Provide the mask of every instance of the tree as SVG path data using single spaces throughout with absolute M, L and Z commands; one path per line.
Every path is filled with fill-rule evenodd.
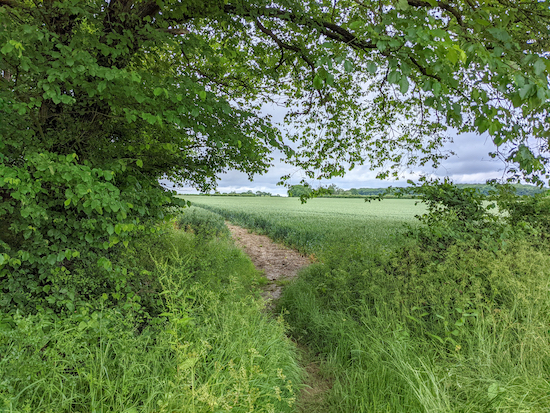
M 387 168 L 382 177 L 405 165 L 438 163 L 447 156 L 439 151 L 449 127 L 462 132 L 488 132 L 496 145 L 495 155 L 516 163 L 525 177 L 536 180 L 546 175 L 549 129 L 546 119 L 548 108 L 548 36 L 550 13 L 547 2 L 514 2 L 506 0 L 367 0 L 362 2 L 317 0 L 243 1 L 199 0 L 172 1 L 84 0 L 55 1 L 0 0 L 0 249 L 0 281 L 4 290 L 15 291 L 7 301 L 26 301 L 34 293 L 49 297 L 56 280 L 67 278 L 78 260 L 93 260 L 112 275 L 108 252 L 124 243 L 150 219 L 161 219 L 175 199 L 157 183 L 162 178 L 193 185 L 203 192 L 215 187 L 217 176 L 232 168 L 252 175 L 267 170 L 273 149 L 279 149 L 310 178 L 329 178 L 365 162 Z M 264 104 L 282 101 L 292 110 L 288 118 L 297 128 L 285 138 L 261 110 Z
M 312 188 L 308 186 L 302 185 L 292 185 L 288 190 L 287 192 L 289 197 L 299 197 L 301 198 L 309 196 L 312 192 Z

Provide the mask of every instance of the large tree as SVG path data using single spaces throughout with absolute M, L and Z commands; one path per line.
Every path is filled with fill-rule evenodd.
M 144 1 L 111 0 L 62 1 L 0 0 L 0 249 L 0 279 L 14 291 L 49 290 L 49 280 L 71 272 L 74 259 L 85 252 L 109 270 L 109 261 L 96 251 L 122 243 L 148 219 L 161 217 L 173 198 L 157 184 L 162 177 L 208 190 L 223 171 L 234 169 L 253 174 L 267 170 L 273 149 L 283 150 L 290 162 L 304 169 L 309 177 L 331 177 L 361 163 L 387 167 L 382 175 L 411 164 L 437 163 L 446 155 L 440 151 L 449 127 L 458 132 L 488 132 L 495 143 L 495 155 L 515 163 L 524 176 L 535 180 L 546 176 L 549 130 L 547 122 L 550 12 L 547 1 L 471 0 L 329 0 L 233 1 L 222 0 Z M 288 121 L 293 125 L 285 135 L 272 124 L 264 108 L 275 103 L 289 107 Z

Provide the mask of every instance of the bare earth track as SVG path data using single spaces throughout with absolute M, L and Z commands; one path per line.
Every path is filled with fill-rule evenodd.
M 281 295 L 285 282 L 296 277 L 299 270 L 307 265 L 311 264 L 311 260 L 294 250 L 273 242 L 269 237 L 253 233 L 244 228 L 226 222 L 234 241 L 251 259 L 258 270 L 263 271 L 268 282 L 264 289 L 263 297 L 267 300 L 266 310 L 274 310 L 273 301 L 278 299 Z M 332 386 L 332 379 L 322 374 L 319 363 L 306 347 L 298 345 L 302 355 L 303 365 L 306 375 L 305 387 L 301 390 L 298 402 L 298 411 L 304 413 L 318 413 L 325 412 L 325 396 L 330 390 Z
M 299 253 L 280 244 L 274 243 L 271 239 L 266 236 L 252 233 L 245 229 L 226 222 L 226 224 L 229 229 L 236 244 L 241 247 L 250 258 L 258 270 L 263 271 L 265 276 L 269 281 L 265 288 L 263 296 L 269 301 L 278 299 L 281 294 L 284 281 L 295 278 L 299 270 L 312 262 L 309 259 Z

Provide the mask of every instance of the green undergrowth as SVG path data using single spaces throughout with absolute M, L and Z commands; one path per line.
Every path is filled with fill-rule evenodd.
M 436 262 L 418 245 L 410 245 L 398 253 L 357 264 L 350 253 L 341 250 L 324 264 L 316 264 L 305 270 L 297 281 L 286 289 L 281 302 L 295 338 L 328 358 L 337 373 L 329 403 L 331 412 L 542 412 L 550 403 L 550 303 L 548 299 L 550 284 L 550 259 L 547 252 L 537 251 L 525 242 L 517 242 L 496 253 L 477 250 L 464 245 L 453 246 L 444 258 Z
M 59 313 L 44 310 L 25 315 L 19 312 L 3 314 L 0 323 L 0 412 L 115 412 L 119 413 L 156 412 L 292 412 L 300 377 L 294 346 L 286 337 L 283 319 L 273 320 L 264 315 L 256 287 L 262 280 L 248 258 L 225 237 L 205 237 L 167 227 L 158 233 L 143 237 L 118 254 L 114 264 L 126 266 L 133 278 L 127 285 L 131 292 L 113 292 L 79 305 L 73 312 Z M 91 267 L 86 275 L 93 277 L 95 271 Z
M 326 359 L 335 379 L 323 412 L 436 412 L 447 413 L 546 412 L 550 402 L 550 247 L 547 242 L 547 211 L 530 205 L 545 205 L 547 198 L 510 204 L 522 211 L 532 210 L 534 215 L 520 219 L 511 207 L 504 218 L 485 212 L 481 202 L 466 203 L 471 210 L 466 216 L 460 201 L 472 195 L 442 188 L 451 195 L 456 206 L 446 201 L 446 209 L 439 201 L 429 206 L 430 213 L 423 217 L 424 226 L 410 228 L 398 238 L 394 248 L 375 247 L 372 243 L 335 243 L 325 249 L 324 260 L 305 269 L 296 281 L 287 287 L 279 303 L 295 339 Z
M 229 236 L 230 233 L 222 216 L 214 212 L 202 208 L 191 206 L 182 214 L 177 218 L 176 223 L 179 228 L 202 237 L 223 236 Z

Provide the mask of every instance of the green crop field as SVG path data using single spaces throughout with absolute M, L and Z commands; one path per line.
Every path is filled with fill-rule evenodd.
M 469 217 L 458 219 L 449 216 L 426 227 L 413 217 L 425 211 L 425 206 L 412 200 L 388 200 L 367 203 L 359 199 L 314 199 L 305 204 L 294 198 L 196 197 L 185 198 L 237 224 L 254 229 L 318 257 L 318 262 L 303 270 L 296 281 L 287 286 L 278 304 L 294 338 L 320 358 L 321 372 L 331 378 L 332 388 L 320 407 L 301 410 L 328 413 L 383 412 L 432 413 L 478 412 L 482 413 L 547 412 L 550 405 L 550 308 L 550 254 L 533 232 L 510 228 L 502 219 L 488 218 L 486 222 L 472 220 L 469 227 L 464 226 Z
M 382 201 L 366 202 L 362 199 L 334 199 L 322 198 L 312 199 L 303 205 L 298 198 L 268 197 L 228 197 L 184 196 L 194 204 L 218 213 L 233 222 L 248 228 L 253 228 L 289 245 L 296 247 L 302 252 L 320 254 L 335 242 L 339 243 L 343 240 L 350 244 L 390 245 L 395 241 L 393 235 L 404 228 L 404 223 L 415 224 L 415 215 L 424 213 L 425 209 L 423 204 L 416 205 L 416 201 L 409 199 L 390 199 Z

